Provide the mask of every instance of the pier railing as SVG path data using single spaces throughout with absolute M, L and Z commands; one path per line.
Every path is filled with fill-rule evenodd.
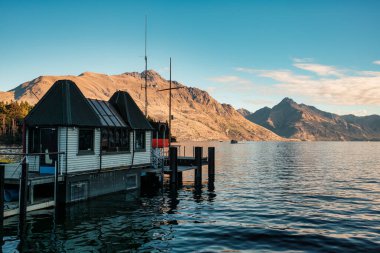
M 160 171 L 163 170 L 165 157 L 164 154 L 164 149 L 159 148 L 156 148 L 152 149 L 152 165 L 155 169 Z
M 55 152 L 35 153 L 8 152 L 0 152 L 0 157 L 12 157 L 11 159 L 7 159 L 7 162 L 3 162 L 4 166 L 5 176 L 6 179 L 19 179 L 21 174 L 21 167 L 23 163 L 26 163 L 28 167 L 28 173 L 37 173 L 45 175 L 52 175 L 56 173 L 56 172 L 61 175 L 65 173 L 64 160 L 65 152 Z
M 63 174 L 63 170 L 60 165 L 59 161 L 64 152 L 34 153 L 0 152 L 0 156 L 16 156 L 21 157 L 20 161 L 11 163 L 4 163 L 0 164 L 0 196 L 1 194 L 0 203 L 0 234 L 3 234 L 3 222 L 4 216 L 11 216 L 19 213 L 19 230 L 24 231 L 26 227 L 26 212 L 28 211 L 35 210 L 52 206 L 57 205 L 57 195 L 59 174 Z M 38 178 L 46 183 L 50 183 L 54 184 L 54 195 L 45 200 L 41 201 L 41 203 L 33 203 L 33 191 L 34 187 L 29 179 L 35 175 L 41 176 L 41 165 L 38 163 L 41 159 L 41 155 L 51 155 L 56 157 L 56 160 L 50 160 L 55 166 L 47 168 L 53 168 L 52 173 L 46 173 L 46 177 Z M 18 185 L 18 189 L 16 188 L 6 194 L 5 189 L 5 185 L 6 179 L 9 185 L 10 184 Z M 11 202 L 14 200 L 10 208 L 5 209 L 5 201 Z M 8 196 L 10 199 L 6 201 L 5 196 Z M 18 205 L 14 204 L 18 201 Z

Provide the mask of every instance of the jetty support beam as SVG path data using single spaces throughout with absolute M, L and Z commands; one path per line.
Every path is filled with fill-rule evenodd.
M 195 179 L 194 177 L 195 184 L 196 186 L 200 186 L 202 183 L 202 160 L 203 148 L 201 147 L 195 147 L 195 156 L 196 168 L 194 173 Z
M 21 236 L 25 234 L 26 230 L 26 222 L 27 206 L 28 186 L 28 166 L 26 162 L 26 159 L 23 159 L 22 164 L 20 188 L 20 197 L 19 204 L 20 202 L 19 211 L 19 231 Z
M 3 242 L 4 229 L 3 225 L 4 219 L 4 182 L 5 178 L 4 165 L 0 165 L 0 249 L 2 248 Z
M 177 175 L 177 182 L 178 180 L 177 184 L 178 186 L 182 186 L 183 178 L 183 172 L 178 172 Z
M 215 147 L 208 147 L 208 180 L 210 181 L 214 181 L 215 179 Z
M 178 170 L 177 150 L 177 147 L 170 147 L 169 150 L 169 158 L 170 176 L 170 183 L 175 185 L 177 184 Z

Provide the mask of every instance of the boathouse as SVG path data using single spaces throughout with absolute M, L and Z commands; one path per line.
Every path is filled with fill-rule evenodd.
M 152 148 L 152 127 L 135 102 L 126 91 L 118 91 L 107 101 L 86 98 L 74 82 L 67 80 L 58 80 L 35 106 L 25 119 L 26 133 L 26 151 L 31 154 L 36 153 L 42 154 L 36 159 L 29 159 L 29 168 L 42 175 L 50 175 L 58 171 L 60 183 L 58 201 L 67 203 L 118 191 L 140 188 L 141 176 L 147 170 L 152 170 L 151 152 Z

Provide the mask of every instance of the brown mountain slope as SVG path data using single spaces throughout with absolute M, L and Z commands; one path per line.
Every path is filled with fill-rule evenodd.
M 265 127 L 281 136 L 288 138 L 293 138 L 303 140 L 332 140 L 336 141 L 345 140 L 380 140 L 380 116 L 374 115 L 363 117 L 357 117 L 352 115 L 342 116 L 322 111 L 312 106 L 302 104 L 298 104 L 291 99 L 285 98 L 277 105 L 272 108 L 265 107 L 246 117 L 248 120 Z
M 196 88 L 186 86 L 174 81 L 173 87 L 184 87 L 173 91 L 172 103 L 174 120 L 172 121 L 173 129 L 173 133 L 179 140 L 225 140 L 229 139 L 250 140 L 284 140 L 272 132 L 247 120 L 238 113 L 231 105 L 221 104 L 214 99 L 206 92 Z M 33 104 L 39 100 L 35 97 L 41 98 L 56 80 L 63 79 L 70 79 L 76 83 L 86 97 L 107 100 L 117 90 L 125 90 L 129 92 L 141 109 L 144 109 L 144 93 L 141 89 L 141 86 L 144 82 L 144 73 L 139 73 L 135 72 L 116 75 L 109 75 L 87 72 L 77 76 L 41 76 L 29 82 L 25 82 L 9 92 L 0 93 L 0 100 L 14 100 L 27 101 Z M 168 91 L 158 92 L 159 89 L 168 88 L 169 82 L 153 71 L 148 71 L 148 98 L 149 102 L 148 115 L 157 120 L 166 121 L 168 117 Z

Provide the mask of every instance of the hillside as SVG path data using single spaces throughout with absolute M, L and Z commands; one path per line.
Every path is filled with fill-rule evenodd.
M 350 115 L 341 116 L 334 114 L 322 111 L 312 106 L 297 103 L 289 98 L 285 98 L 278 104 L 272 108 L 265 107 L 251 114 L 246 116 L 247 119 L 272 131 L 283 137 L 304 140 L 329 140 L 338 141 L 361 140 L 380 140 L 380 116 L 376 115 L 361 117 Z
M 247 140 L 281 140 L 283 139 L 272 132 L 247 120 L 236 111 L 231 105 L 225 104 L 221 104 L 213 98 L 206 92 L 197 88 L 189 87 L 174 81 L 172 87 L 184 87 L 173 91 L 172 104 L 173 107 L 172 112 L 174 119 L 172 122 L 173 134 L 180 140 L 226 140 L 230 139 Z M 133 72 L 116 75 L 108 75 L 90 72 L 86 72 L 76 76 L 41 76 L 28 82 L 26 82 L 7 92 L 0 92 L 0 101 L 8 101 L 12 100 L 25 101 L 34 104 L 40 99 L 56 80 L 63 79 L 68 79 L 74 81 L 82 91 L 86 97 L 107 100 L 116 90 L 125 90 L 129 92 L 140 108 L 144 111 L 144 93 L 140 86 L 144 83 L 144 73 Z M 149 117 L 157 120 L 166 121 L 168 117 L 168 91 L 158 92 L 159 89 L 169 88 L 169 82 L 154 71 L 150 70 L 147 74 L 148 80 L 148 98 L 149 102 L 148 113 Z

